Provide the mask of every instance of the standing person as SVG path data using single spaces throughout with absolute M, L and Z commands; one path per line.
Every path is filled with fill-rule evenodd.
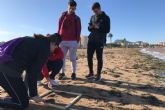
M 65 72 L 66 64 L 65 66 L 66 61 L 66 57 L 68 50 L 69 52 L 70 60 L 72 63 L 72 74 L 71 76 L 72 80 L 76 80 L 76 55 L 77 47 L 79 43 L 80 39 L 81 27 L 81 22 L 79 17 L 75 14 L 75 9 L 76 11 L 77 4 L 74 0 L 70 0 L 68 4 L 68 11 L 64 12 L 60 18 L 59 23 L 59 27 L 58 32 L 62 37 L 62 41 L 60 45 L 61 49 L 62 48 L 64 55 L 63 65 L 62 69 L 62 73 L 60 75 L 59 80 L 63 80 L 65 77 Z
M 106 13 L 102 11 L 101 8 L 100 4 L 97 2 L 93 4 L 92 9 L 95 15 L 92 16 L 89 24 L 88 30 L 91 32 L 89 36 L 88 46 L 87 51 L 88 65 L 89 69 L 89 73 L 86 77 L 89 79 L 94 78 L 93 63 L 93 56 L 96 50 L 97 62 L 98 60 L 97 70 L 97 74 L 95 78 L 95 81 L 97 81 L 101 80 L 101 73 L 103 65 L 103 50 L 104 46 L 106 43 L 106 37 L 108 32 L 109 34 L 110 30 L 110 18 L 105 14 Z
M 59 45 L 61 37 L 57 34 L 54 34 L 49 37 L 45 37 L 42 35 L 34 35 L 34 38 L 30 37 L 25 37 L 19 38 L 9 41 L 4 44 L 0 46 L 0 86 L 8 93 L 11 98 L 11 100 L 3 99 L 5 100 L 0 100 L 0 107 L 5 108 L 7 108 L 15 110 L 23 110 L 27 108 L 29 104 L 29 97 L 31 98 L 30 99 L 36 102 L 43 102 L 43 100 L 38 96 L 37 87 L 37 76 L 41 74 L 41 71 L 44 64 L 48 58 L 51 52 Z M 29 95 L 28 97 L 27 89 L 21 77 L 24 70 L 27 70 L 28 80 Z
M 55 77 L 60 71 L 63 65 L 63 58 L 64 56 L 62 51 L 60 47 L 57 47 L 52 53 L 51 51 L 51 55 L 50 55 L 48 60 L 44 66 L 42 70 L 42 73 L 44 77 L 48 82 L 48 87 L 51 88 L 57 85 L 58 85 L 58 83 L 55 79 Z M 49 72 L 51 72 L 50 76 L 49 73 Z

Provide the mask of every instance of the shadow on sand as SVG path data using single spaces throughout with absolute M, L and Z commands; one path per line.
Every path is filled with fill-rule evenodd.
M 165 94 L 163 91 L 165 91 L 165 88 L 154 87 L 150 85 L 144 85 L 131 83 L 116 81 L 112 81 L 104 80 L 100 82 L 89 81 L 89 80 L 79 78 L 76 80 L 78 80 L 90 83 L 95 83 L 103 85 L 106 85 L 110 87 L 115 87 L 127 89 L 133 91 L 137 90 L 140 91 L 147 92 L 147 93 L 141 96 L 137 95 L 133 95 L 128 92 L 124 92 L 117 90 L 107 90 L 90 87 L 74 85 L 61 85 L 55 88 L 56 89 L 70 92 L 82 93 L 84 98 L 92 99 L 97 100 L 97 99 L 102 100 L 108 103 L 109 102 L 116 102 L 121 104 L 122 105 L 132 104 L 139 105 L 150 105 L 154 106 L 161 107 L 165 108 L 165 101 L 162 101 L 158 99 L 154 96 L 148 94 L 153 93 L 163 95 Z M 76 110 L 77 108 L 80 110 L 92 110 L 92 108 L 88 108 L 81 106 L 77 107 L 75 106 Z M 97 110 L 97 108 L 93 109 L 96 110 Z M 100 110 L 99 107 L 98 110 Z
M 136 90 L 145 92 L 152 93 L 160 95 L 165 95 L 165 88 L 163 87 L 155 87 L 150 85 L 146 85 L 131 83 L 120 81 L 115 80 L 117 81 L 112 80 L 114 81 L 103 79 L 102 81 L 98 82 L 97 82 L 90 80 L 79 78 L 78 79 L 78 80 L 90 83 L 96 83 L 101 85 L 105 85 L 113 87 L 117 87 L 121 88 L 128 89 Z

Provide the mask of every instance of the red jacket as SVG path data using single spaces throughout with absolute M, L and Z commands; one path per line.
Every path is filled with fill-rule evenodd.
M 63 60 L 64 56 L 63 52 L 59 46 L 56 50 L 55 48 L 55 51 L 52 53 L 50 55 L 48 59 L 49 61 L 62 60 Z M 50 77 L 49 76 L 49 71 L 47 67 L 47 63 L 45 63 L 42 69 L 42 75 L 46 78 Z
M 75 14 L 69 15 L 68 16 L 67 12 L 64 12 L 60 18 L 59 22 L 58 33 L 59 34 L 62 36 L 62 41 L 80 41 L 81 27 L 81 22 L 80 18 L 76 15 Z

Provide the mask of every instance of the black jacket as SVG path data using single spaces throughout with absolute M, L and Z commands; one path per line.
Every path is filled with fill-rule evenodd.
M 15 49 L 12 54 L 13 60 L 6 63 L 2 65 L 0 65 L 1 67 L 1 72 L 2 72 L 8 76 L 11 77 L 21 77 L 22 74 L 24 70 L 26 70 L 28 77 L 28 85 L 31 98 L 37 95 L 37 76 L 38 78 L 40 74 L 41 76 L 41 71 L 43 66 L 47 60 L 50 54 L 50 44 L 49 40 L 41 38 L 42 39 L 36 39 L 29 37 L 24 37 L 20 44 L 18 44 L 15 48 Z
M 8 62 L 6 65 L 12 69 L 16 70 L 19 74 L 15 75 L 17 74 L 13 75 L 16 76 L 20 77 L 23 70 L 29 70 L 31 74 L 36 74 L 40 73 L 42 68 L 44 64 L 48 58 L 50 54 L 50 42 L 46 39 L 36 39 L 29 37 L 25 37 L 21 43 L 16 47 L 12 55 L 14 61 Z M 13 76 L 12 74 L 11 72 L 11 76 Z
M 89 27 L 88 28 L 89 31 L 91 32 L 89 36 L 89 41 L 99 42 L 104 43 L 106 43 L 106 39 L 107 33 L 111 32 L 110 31 L 110 20 L 109 16 L 106 15 L 105 12 L 102 12 L 102 14 L 98 16 L 94 15 L 92 16 L 90 21 L 89 26 L 90 26 L 91 25 L 96 25 L 100 28 L 98 29 L 92 28 L 94 29 L 89 29 Z

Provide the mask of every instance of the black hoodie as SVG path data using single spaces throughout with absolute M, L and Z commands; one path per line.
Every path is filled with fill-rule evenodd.
M 91 25 L 96 25 L 100 28 L 98 29 L 94 29 L 96 28 L 90 29 L 89 28 L 88 26 L 88 29 L 90 32 L 91 32 L 89 36 L 89 42 L 95 42 L 106 43 L 106 37 L 108 32 L 109 34 L 110 30 L 110 20 L 109 16 L 106 15 L 105 12 L 102 12 L 102 14 L 98 16 L 97 15 L 93 15 L 90 20 L 89 27 Z
M 13 72 L 6 72 L 7 75 L 11 77 L 21 77 L 23 71 L 26 70 L 30 70 L 30 73 L 33 74 L 41 74 L 41 71 L 44 64 L 48 58 L 50 54 L 50 42 L 46 39 L 36 39 L 28 37 L 24 37 L 22 42 L 19 44 L 17 46 L 13 52 L 12 55 L 13 60 L 6 63 L 4 65 L 17 73 L 14 74 Z M 0 70 L 2 69 L 1 67 Z

